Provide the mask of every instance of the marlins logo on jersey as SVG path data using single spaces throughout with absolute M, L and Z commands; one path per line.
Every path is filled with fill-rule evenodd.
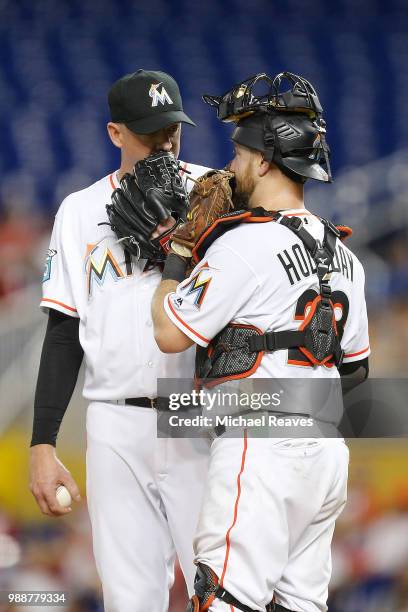
M 211 281 L 211 276 L 206 278 L 199 278 L 203 271 L 208 271 L 208 263 L 204 264 L 193 277 L 192 276 L 190 281 L 182 288 L 187 291 L 186 295 L 194 294 L 194 304 L 196 308 L 200 308 L 203 302 Z M 180 307 L 182 302 L 177 305 Z
M 160 83 L 150 85 L 149 95 L 152 99 L 152 107 L 156 107 L 159 102 L 163 105 L 166 103 L 173 104 L 173 102 L 165 88 L 160 81 Z M 160 84 L 161 86 L 162 84 L 161 91 L 159 91 Z
M 122 271 L 121 266 L 109 248 L 107 248 L 103 251 L 103 255 L 97 260 L 95 255 L 98 244 L 88 244 L 85 260 L 85 269 L 87 274 L 88 296 L 92 294 L 93 281 L 95 280 L 99 286 L 103 286 L 108 271 L 115 282 L 119 280 L 133 275 L 133 270 L 131 258 L 129 253 L 126 249 L 124 252 L 124 261 L 126 272 Z

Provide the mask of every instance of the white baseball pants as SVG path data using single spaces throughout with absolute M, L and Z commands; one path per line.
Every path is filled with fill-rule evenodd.
M 168 610 L 169 589 L 173 582 L 176 552 L 191 596 L 195 570 L 193 562 L 193 543 L 208 465 L 209 445 L 203 440 L 177 439 L 158 439 L 156 433 L 156 414 L 154 409 L 138 407 L 112 402 L 94 402 L 89 405 L 87 415 L 87 498 L 92 527 L 94 552 L 97 568 L 102 584 L 106 612 L 164 612 Z
M 345 505 L 349 454 L 343 439 L 289 439 L 220 438 L 212 443 L 208 479 L 195 542 L 196 562 L 201 562 L 212 568 L 225 588 L 242 603 L 255 610 L 264 610 L 274 595 L 277 603 L 297 612 L 325 612 L 331 569 L 331 542 L 336 519 Z M 231 612 L 235 609 L 217 599 L 210 607 L 210 611 Z

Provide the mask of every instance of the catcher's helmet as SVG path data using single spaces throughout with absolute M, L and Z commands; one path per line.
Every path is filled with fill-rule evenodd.
M 237 85 L 222 96 L 202 96 L 205 102 L 217 108 L 217 116 L 224 122 L 235 121 L 237 125 L 232 135 L 232 140 L 238 143 L 262 152 L 268 161 L 272 161 L 288 176 L 293 180 L 303 183 L 309 178 L 326 182 L 332 181 L 329 159 L 330 151 L 325 138 L 325 122 L 322 117 L 323 110 L 313 86 L 304 78 L 284 71 L 272 79 L 265 74 L 259 74 Z M 254 95 L 254 87 L 260 84 L 266 85 L 268 91 L 262 95 Z M 292 85 L 289 90 L 281 92 L 281 85 L 284 81 Z

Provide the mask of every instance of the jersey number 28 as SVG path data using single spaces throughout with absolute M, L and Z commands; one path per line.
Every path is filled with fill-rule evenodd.
M 347 295 L 341 291 L 334 291 L 331 298 L 335 311 L 337 329 L 340 341 L 341 341 L 344 332 L 344 328 L 349 312 L 349 301 Z M 310 307 L 313 301 L 319 294 L 316 290 L 308 289 L 298 299 L 295 312 L 295 320 L 302 322 L 305 318 Z M 288 364 L 309 367 L 313 366 L 302 352 L 296 348 L 288 349 Z M 326 367 L 332 367 L 333 363 L 329 362 Z

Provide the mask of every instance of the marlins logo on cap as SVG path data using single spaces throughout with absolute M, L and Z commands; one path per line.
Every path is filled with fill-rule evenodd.
M 156 107 L 160 101 L 163 106 L 166 102 L 172 104 L 173 102 L 161 81 L 160 83 L 155 83 L 151 84 L 149 91 L 149 95 L 152 99 L 152 107 Z M 162 86 L 161 91 L 158 89 L 161 84 Z
M 124 76 L 114 83 L 109 91 L 108 98 L 112 122 L 125 124 L 127 128 L 137 134 L 150 134 L 167 127 L 181 122 L 196 125 L 184 112 L 179 88 L 175 79 L 168 74 L 161 71 L 148 71 L 140 69 L 135 72 Z

